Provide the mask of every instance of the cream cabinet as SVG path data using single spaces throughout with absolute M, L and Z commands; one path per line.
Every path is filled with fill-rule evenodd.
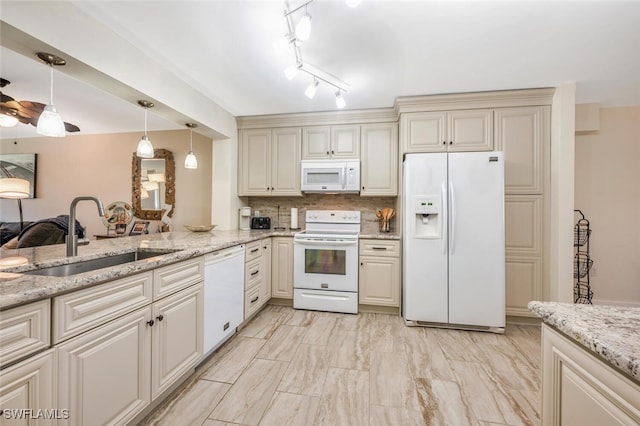
M 302 160 L 308 160 L 339 159 L 355 159 L 359 158 L 360 143 L 360 125 L 336 125 L 334 126 L 316 126 L 303 128 L 302 133 Z
M 256 129 L 240 131 L 238 190 L 238 196 L 301 196 L 300 185 L 300 170 L 301 132 L 300 128 L 278 128 L 276 129 Z
M 131 421 L 153 401 L 195 366 L 202 356 L 203 346 L 203 276 L 202 257 L 165 266 L 154 270 L 78 291 L 76 297 L 71 293 L 54 298 L 54 328 L 64 340 L 56 346 L 57 386 L 57 407 L 68 407 L 70 415 L 62 424 L 125 424 Z M 153 287 L 157 290 L 155 298 L 145 299 Z M 90 291 L 95 291 L 95 303 L 91 304 Z M 81 318 L 77 321 L 70 320 L 75 314 Z M 97 321 L 95 316 L 103 316 L 103 321 Z M 109 300 L 116 302 L 109 308 Z M 129 302 L 125 297 L 128 293 L 131 297 Z
M 94 424 L 127 424 L 151 402 L 151 345 L 152 333 L 149 323 L 152 319 L 150 306 L 133 312 L 86 333 L 66 341 L 56 348 L 58 381 L 57 392 L 57 406 L 68 408 L 71 414 L 70 418 L 61 424 L 79 425 Z
M 361 196 L 396 196 L 398 191 L 398 127 L 396 123 L 383 123 L 379 124 L 362 125 L 361 130 L 361 145 L 360 149 L 361 157 Z
M 263 306 L 267 303 L 271 296 L 271 242 L 269 238 L 254 241 L 246 245 L 245 264 L 245 290 L 244 319 L 247 320 Z
M 410 112 L 401 114 L 403 153 L 416 152 L 446 152 L 489 151 L 493 149 L 493 109 L 473 109 L 467 110 L 424 112 Z
M 33 354 L 50 346 L 50 318 L 51 312 L 49 299 L 47 299 L 3 311 L 0 315 L 0 366 L 3 368 L 9 364 Z
M 272 291 L 271 296 L 274 298 L 293 299 L 293 237 L 274 237 L 272 240 L 272 263 L 271 275 Z
M 544 235 L 548 234 L 548 197 L 550 150 L 550 109 L 546 106 L 500 108 L 494 109 L 495 149 L 504 152 L 505 166 L 505 238 L 506 272 L 506 311 L 507 315 L 526 316 L 532 315 L 527 308 L 527 303 L 532 300 L 542 300 L 544 296 L 545 256 L 545 244 Z
M 152 339 L 151 362 L 152 369 L 151 380 L 151 396 L 153 400 L 157 397 L 197 364 L 203 352 L 203 287 L 201 283 L 178 292 L 152 304 Z
M 57 425 L 71 414 L 68 406 L 56 404 L 55 396 L 54 351 L 50 349 L 0 371 L 0 416 L 2 425 Z M 36 417 L 39 410 L 48 410 L 47 416 L 28 421 L 29 415 Z
M 541 424 L 546 425 L 580 426 L 621 425 L 640 425 L 640 385 L 615 369 L 595 355 L 546 324 L 542 325 L 542 401 Z
M 372 305 L 396 307 L 400 307 L 400 290 L 401 286 L 400 273 L 401 269 L 400 248 L 400 241 L 394 240 L 361 239 L 359 246 L 359 259 L 360 263 L 359 284 L 359 303 L 365 305 Z

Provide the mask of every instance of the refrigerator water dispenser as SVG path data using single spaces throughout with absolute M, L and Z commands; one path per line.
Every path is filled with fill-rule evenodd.
M 414 238 L 441 238 L 441 219 L 440 196 L 428 196 L 413 196 L 413 203 L 415 216 L 414 229 Z

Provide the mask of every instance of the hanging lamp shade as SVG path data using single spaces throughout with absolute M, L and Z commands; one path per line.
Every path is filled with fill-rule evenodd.
M 10 115 L 2 114 L 0 114 L 0 127 L 13 127 L 18 124 L 19 120 L 15 117 Z
M 136 155 L 141 158 L 154 158 L 154 149 L 152 144 L 147 135 L 147 110 L 155 105 L 153 103 L 145 100 L 139 100 L 138 103 L 140 105 L 144 108 L 145 113 L 144 126 L 144 134 L 138 143 L 136 151 Z
M 197 159 L 193 151 L 192 141 L 193 129 L 197 127 L 197 124 L 193 123 L 188 123 L 184 124 L 190 129 L 190 149 L 186 157 L 185 156 L 184 167 L 187 169 L 198 169 L 198 164 Z

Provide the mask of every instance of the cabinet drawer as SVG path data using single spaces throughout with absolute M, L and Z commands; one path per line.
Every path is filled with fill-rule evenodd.
M 396 240 L 370 240 L 362 239 L 359 244 L 359 255 L 392 257 L 400 257 L 400 241 Z
M 202 256 L 197 258 L 184 261 L 174 264 L 159 268 L 154 271 L 153 300 L 164 297 L 176 291 L 190 286 L 204 279 L 204 259 Z
M 41 301 L 18 307 L 3 312 L 0 316 L 0 365 L 3 366 L 24 357 L 50 346 L 50 300 L 46 299 Z
M 151 271 L 135 275 L 53 298 L 53 344 L 57 343 L 95 327 L 127 313 L 151 303 L 152 283 L 153 273 Z
M 245 259 L 247 263 L 259 258 L 260 257 L 262 252 L 261 247 L 261 241 L 257 240 L 246 245 L 246 252 Z
M 245 291 L 245 300 L 244 307 L 245 317 L 244 315 L 245 320 L 248 318 L 254 313 L 262 306 L 261 302 L 260 291 L 260 284 L 249 290 Z
M 262 280 L 264 275 L 262 259 L 259 258 L 250 262 L 246 263 L 245 268 L 245 290 L 249 290 L 258 284 Z

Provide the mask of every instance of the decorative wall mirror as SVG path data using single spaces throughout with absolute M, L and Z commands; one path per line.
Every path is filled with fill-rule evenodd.
M 164 205 L 170 205 L 168 216 L 172 216 L 175 205 L 175 166 L 172 152 L 164 149 L 154 149 L 154 159 L 144 159 L 137 156 L 135 152 L 133 153 L 132 168 L 132 200 L 134 215 L 139 218 L 149 220 L 160 220 L 164 214 Z

